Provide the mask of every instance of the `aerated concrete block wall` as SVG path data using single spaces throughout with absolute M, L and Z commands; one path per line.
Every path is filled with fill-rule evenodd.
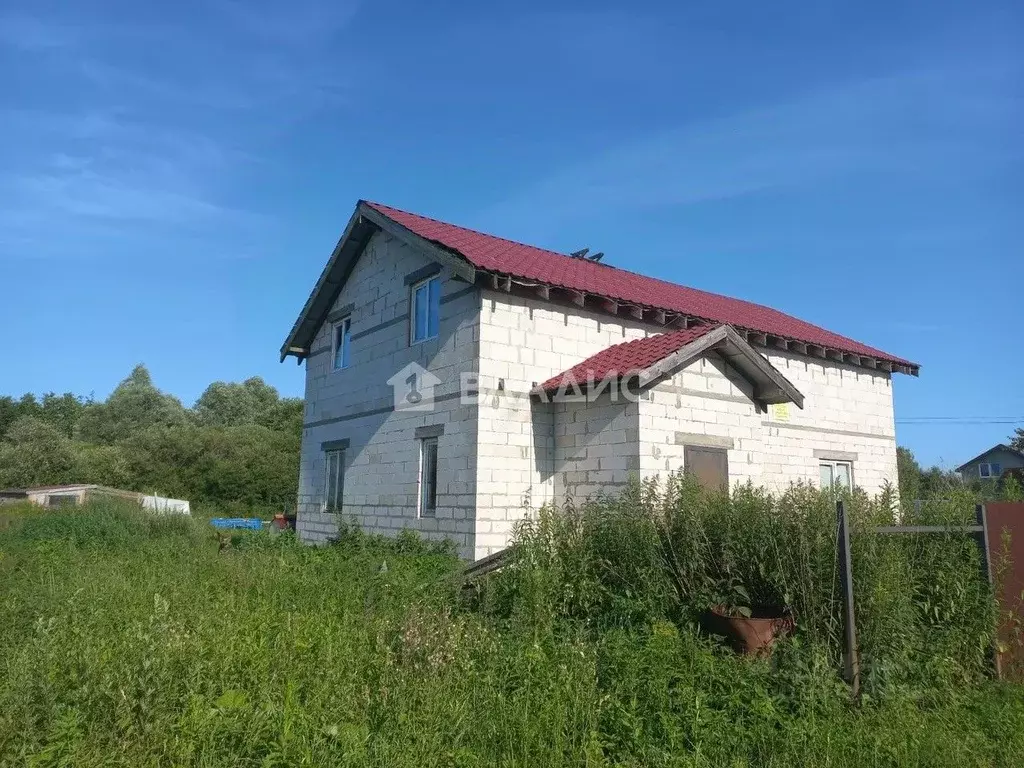
M 480 318 L 480 386 L 477 479 L 478 503 L 476 554 L 480 557 L 507 546 L 517 522 L 537 511 L 545 503 L 555 500 L 557 472 L 578 471 L 556 467 L 557 414 L 550 404 L 532 402 L 528 393 L 537 384 L 611 345 L 643 337 L 654 331 L 637 321 L 560 306 L 541 299 L 536 300 L 484 290 Z
M 766 357 L 805 395 L 804 410 L 790 404 L 782 409 L 761 410 L 752 402 L 750 386 L 712 358 L 698 360 L 654 387 L 639 405 L 641 477 L 682 470 L 685 445 L 727 448 L 731 484 L 749 481 L 779 493 L 796 481 L 819 484 L 819 461 L 828 459 L 852 462 L 853 482 L 871 495 L 880 492 L 887 482 L 897 484 L 895 433 L 891 381 L 888 373 L 863 370 L 829 361 L 820 363 L 794 355 L 770 353 Z
M 338 371 L 332 369 L 332 322 L 326 322 L 316 335 L 306 366 L 306 408 L 302 441 L 297 529 L 302 540 L 321 543 L 336 532 L 340 520 L 349 519 L 370 532 L 394 533 L 408 526 L 428 538 L 452 538 L 466 557 L 475 552 L 477 406 L 460 402 L 460 372 L 475 372 L 479 346 L 480 291 L 443 271 L 439 338 L 413 345 L 409 343 L 410 288 L 405 278 L 433 263 L 424 255 L 382 232 L 373 236 L 332 308 L 333 315 L 351 310 L 351 366 Z M 436 518 L 418 516 L 420 450 L 415 428 L 442 424 L 444 433 L 438 438 L 438 488 Z M 441 379 L 433 393 L 434 403 L 430 411 L 394 410 L 394 394 L 387 380 L 414 362 Z M 347 440 L 343 513 L 325 513 L 325 457 L 323 443 Z
M 754 451 L 754 441 L 760 439 L 761 415 L 751 398 L 752 386 L 722 364 L 707 358 L 700 358 L 646 391 L 639 403 L 640 444 L 639 449 L 640 477 L 646 479 L 656 476 L 663 478 L 669 473 L 684 470 L 684 451 L 687 446 L 723 448 L 728 451 L 729 484 L 761 481 L 760 446 Z
M 639 447 L 639 402 L 614 397 L 611 391 L 604 391 L 595 397 L 588 393 L 577 401 L 553 402 L 549 406 L 554 412 L 555 456 L 554 489 L 555 498 L 561 503 L 571 500 L 582 500 L 602 494 L 615 495 L 627 485 L 631 474 L 637 474 L 640 468 Z
M 833 361 L 820 361 L 788 353 L 769 351 L 765 357 L 805 395 L 804 410 L 788 407 L 788 418 L 779 418 L 771 408 L 761 421 L 765 449 L 762 461 L 762 482 L 767 487 L 781 491 L 792 481 L 803 480 L 815 484 L 819 483 L 818 458 L 853 461 L 853 482 L 871 495 L 880 492 L 887 482 L 895 486 L 898 482 L 892 379 L 889 373 L 858 368 Z

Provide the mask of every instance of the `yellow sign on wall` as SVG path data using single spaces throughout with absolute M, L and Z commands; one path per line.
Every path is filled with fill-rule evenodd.
M 789 422 L 790 420 L 789 403 L 778 403 L 771 405 L 771 416 L 773 421 L 782 422 Z

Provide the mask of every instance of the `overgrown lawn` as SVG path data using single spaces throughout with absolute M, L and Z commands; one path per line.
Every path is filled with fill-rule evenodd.
M 738 658 L 698 630 L 671 583 L 662 583 L 654 550 L 616 506 L 577 516 L 601 539 L 588 553 L 568 546 L 575 529 L 543 522 L 524 533 L 523 558 L 476 596 L 462 593 L 456 558 L 408 537 L 389 544 L 352 532 L 337 546 L 312 550 L 285 535 L 246 534 L 222 553 L 211 529 L 184 518 L 157 518 L 107 503 L 25 516 L 0 533 L 0 765 L 217 765 L 558 766 L 562 765 L 711 766 L 1015 765 L 1024 751 L 1024 693 L 1016 687 L 988 682 L 974 668 L 906 675 L 905 660 L 892 660 L 892 682 L 869 680 L 869 697 L 853 707 L 828 647 L 830 608 L 813 603 L 825 636 L 798 633 L 769 662 Z M 625 537 L 620 549 L 648 566 L 634 570 L 651 591 L 638 595 L 632 575 L 607 576 L 616 530 Z M 808 595 L 829 593 L 807 571 Z M 892 595 L 879 594 L 879 604 L 907 611 Z M 899 558 L 872 560 L 899 573 Z M 575 573 L 566 573 L 573 557 L 581 558 Z M 689 571 L 695 594 L 702 581 Z

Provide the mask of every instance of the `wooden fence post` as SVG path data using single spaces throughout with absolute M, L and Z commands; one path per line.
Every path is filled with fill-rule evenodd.
M 988 528 L 987 509 L 984 503 L 976 504 L 975 515 L 976 527 L 981 528 L 975 535 L 978 544 L 981 561 L 980 565 L 982 577 L 993 591 L 994 596 L 996 592 L 996 586 L 992 569 L 992 555 L 990 547 Z M 1002 655 L 999 651 L 998 629 L 1002 616 L 997 616 L 997 625 L 996 634 L 990 652 L 992 666 L 996 679 L 1003 679 Z
M 840 499 L 836 504 L 838 536 L 839 573 L 843 598 L 844 616 L 844 677 L 851 686 L 853 699 L 859 699 L 860 676 L 855 619 L 851 554 L 849 528 L 844 506 L 844 502 Z
M 976 525 L 981 528 L 975 535 L 979 546 L 979 550 L 981 557 L 981 566 L 982 576 L 990 586 L 993 585 L 993 579 L 991 559 L 991 555 L 989 548 L 987 518 L 987 511 L 984 503 L 980 503 L 976 505 L 975 513 Z

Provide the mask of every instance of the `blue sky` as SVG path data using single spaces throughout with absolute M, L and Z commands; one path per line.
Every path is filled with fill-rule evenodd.
M 1024 274 L 1024 15 L 1017 3 L 641 3 L 348 2 L 341 0 L 24 3 L 0 3 L 0 289 L 3 294 L 1 393 L 55 390 L 106 395 L 137 361 L 148 364 L 158 385 L 191 403 L 209 382 L 260 375 L 287 394 L 301 395 L 303 369 L 278 362 L 278 349 L 360 196 L 562 251 L 590 245 L 612 263 L 682 283 L 765 303 L 922 364 L 921 378 L 895 377 L 897 420 L 948 416 L 950 424 L 898 424 L 898 439 L 927 463 L 957 464 L 1010 434 L 1013 424 L 957 423 L 992 416 L 1024 418 L 1021 296 Z

